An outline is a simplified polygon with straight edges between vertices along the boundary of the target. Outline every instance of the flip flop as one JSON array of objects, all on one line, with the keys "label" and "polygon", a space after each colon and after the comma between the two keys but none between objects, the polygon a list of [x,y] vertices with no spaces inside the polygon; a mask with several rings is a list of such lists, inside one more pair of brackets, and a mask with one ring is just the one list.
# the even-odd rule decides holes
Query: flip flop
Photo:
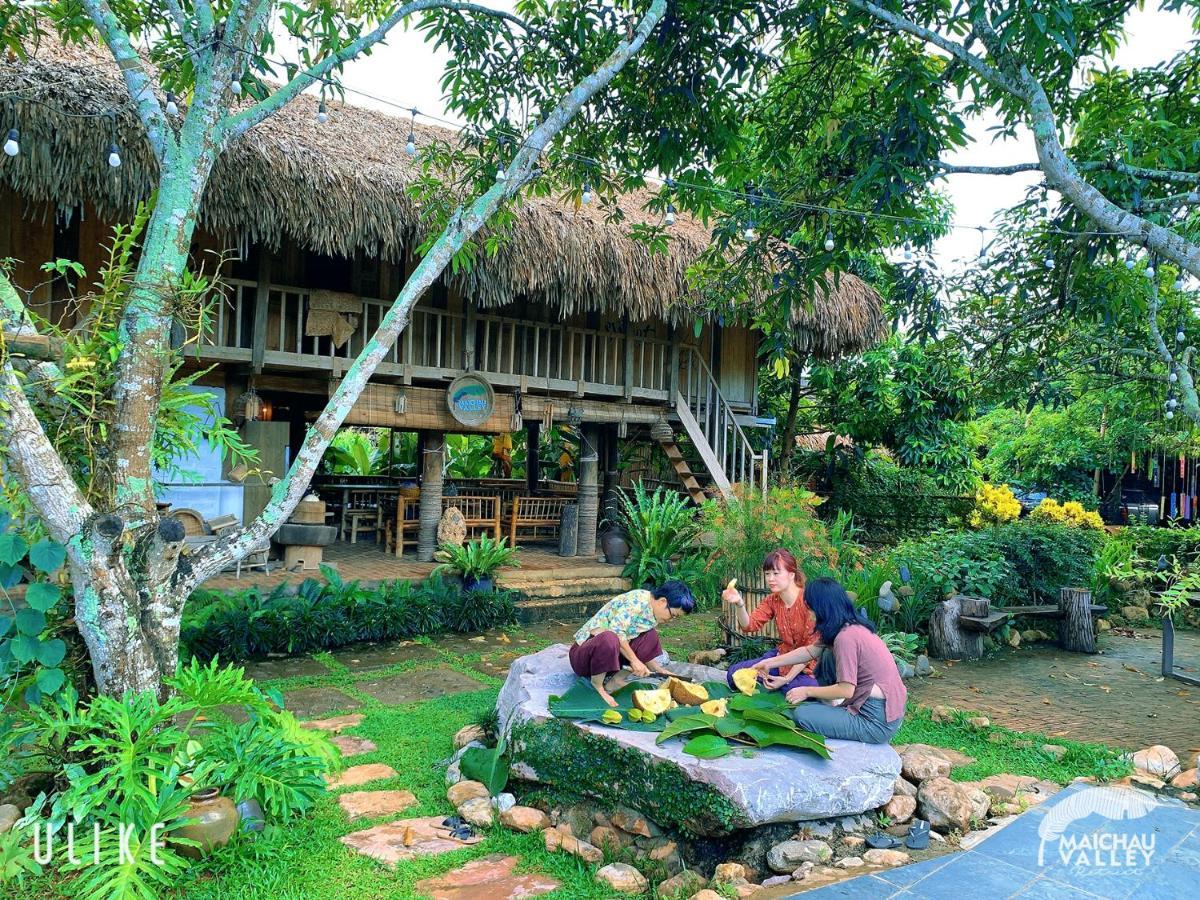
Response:
[{"label": "flip flop", "polygon": [[441,824],[444,827],[452,829],[465,825],[463,821],[459,816],[452,816],[443,820]]},{"label": "flip flop", "polygon": [[475,834],[472,828],[468,825],[462,824],[452,830],[449,836],[457,840],[464,841],[473,838]]},{"label": "flip flop", "polygon": [[901,841],[897,838],[891,835],[881,832],[866,837],[866,844],[873,849],[894,849],[901,846]]},{"label": "flip flop", "polygon": [[910,827],[908,835],[905,841],[905,845],[908,849],[915,850],[922,850],[928,847],[930,840],[930,823],[920,819],[914,821]]}]

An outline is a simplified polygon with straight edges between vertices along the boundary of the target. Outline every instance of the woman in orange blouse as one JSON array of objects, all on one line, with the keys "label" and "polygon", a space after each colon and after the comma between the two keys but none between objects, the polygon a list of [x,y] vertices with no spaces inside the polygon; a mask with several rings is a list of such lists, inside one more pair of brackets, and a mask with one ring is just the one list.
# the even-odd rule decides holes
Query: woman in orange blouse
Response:
[{"label": "woman in orange blouse", "polygon": [[[747,633],[757,632],[769,621],[774,620],[780,637],[779,648],[762,657],[737,663],[728,668],[727,677],[729,685],[733,686],[732,674],[741,669],[754,667],[766,689],[785,691],[804,686],[816,686],[818,682],[813,674],[823,649],[813,615],[804,600],[805,579],[793,554],[781,548],[772,551],[764,558],[763,569],[766,584],[771,593],[751,614],[747,613],[742,595],[735,589],[727,588],[721,596],[734,607],[740,628]],[[774,664],[774,657],[799,651],[799,658],[791,664],[781,668]]]}]

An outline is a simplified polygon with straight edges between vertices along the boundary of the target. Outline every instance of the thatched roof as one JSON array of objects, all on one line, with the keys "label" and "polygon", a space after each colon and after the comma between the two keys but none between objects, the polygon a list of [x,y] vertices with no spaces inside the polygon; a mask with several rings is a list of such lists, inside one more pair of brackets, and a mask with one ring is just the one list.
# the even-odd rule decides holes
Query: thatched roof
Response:
[{"label": "thatched roof", "polygon": [[818,453],[825,453],[829,446],[829,438],[834,438],[834,447],[853,447],[854,443],[850,438],[827,431],[817,433],[796,435],[795,440],[796,448],[803,451]]},{"label": "thatched roof", "polygon": [[[305,94],[239,139],[219,158],[201,204],[202,227],[234,244],[238,237],[277,248],[285,238],[319,252],[348,256],[357,251],[394,260],[423,237],[418,205],[405,189],[419,173],[419,164],[403,152],[410,120],[354,105],[333,104],[326,124],[316,123],[317,99]],[[635,319],[673,317],[687,291],[686,269],[711,241],[706,226],[681,214],[671,232],[670,253],[653,254],[627,235],[630,223],[658,223],[660,216],[645,209],[649,192],[624,194],[618,201],[626,221],[611,223],[598,203],[578,208],[554,198],[531,198],[520,205],[511,238],[497,256],[479,259],[471,272],[450,277],[451,284],[481,308],[504,305],[522,296],[552,304],[567,314],[581,310],[626,313]],[[103,49],[46,43],[22,61],[0,60],[0,82],[6,92],[30,88],[39,102],[16,102],[23,152],[15,158],[0,157],[0,179],[28,199],[73,207],[87,200],[105,220],[120,221],[153,192],[158,168],[147,143],[128,138],[142,130],[112,60]],[[879,296],[854,276],[843,275],[835,291],[816,298],[797,318],[815,355],[854,351],[874,341],[882,321]],[[103,164],[111,134],[108,121],[69,115],[117,110],[116,129],[124,163],[115,170]],[[454,134],[417,122],[418,144]]]},{"label": "thatched roof", "polygon": [[795,304],[792,309],[793,334],[792,343],[794,348],[818,360],[831,360],[843,355],[859,353],[875,345],[887,336],[887,326],[884,319],[883,300],[877,291],[860,278],[850,273],[826,273],[823,284],[818,284],[802,304]]}]

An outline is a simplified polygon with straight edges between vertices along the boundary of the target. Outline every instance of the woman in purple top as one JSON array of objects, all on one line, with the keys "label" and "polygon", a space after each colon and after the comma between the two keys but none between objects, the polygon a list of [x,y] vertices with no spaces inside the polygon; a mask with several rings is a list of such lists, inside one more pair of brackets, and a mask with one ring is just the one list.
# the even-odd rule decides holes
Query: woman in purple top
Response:
[{"label": "woman in purple top", "polygon": [[[834,579],[822,578],[809,583],[804,597],[816,620],[816,628],[828,653],[832,650],[836,672],[834,683],[817,687],[800,686],[787,692],[787,700],[797,706],[791,714],[799,727],[828,737],[883,744],[890,741],[902,723],[907,693],[893,657],[876,633],[874,624],[854,606],[845,590]],[[781,666],[793,661],[784,655],[775,660]]]}]

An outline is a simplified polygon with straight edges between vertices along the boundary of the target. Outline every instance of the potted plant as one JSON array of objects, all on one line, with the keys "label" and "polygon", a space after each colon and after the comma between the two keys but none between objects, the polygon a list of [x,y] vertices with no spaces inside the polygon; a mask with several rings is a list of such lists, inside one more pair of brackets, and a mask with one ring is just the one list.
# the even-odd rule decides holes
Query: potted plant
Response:
[{"label": "potted plant", "polygon": [[439,563],[434,569],[432,574],[446,574],[461,577],[464,591],[490,591],[494,589],[494,574],[503,566],[519,566],[516,548],[508,547],[505,539],[496,540],[484,535],[461,546],[447,543],[441,545],[435,556]]}]

